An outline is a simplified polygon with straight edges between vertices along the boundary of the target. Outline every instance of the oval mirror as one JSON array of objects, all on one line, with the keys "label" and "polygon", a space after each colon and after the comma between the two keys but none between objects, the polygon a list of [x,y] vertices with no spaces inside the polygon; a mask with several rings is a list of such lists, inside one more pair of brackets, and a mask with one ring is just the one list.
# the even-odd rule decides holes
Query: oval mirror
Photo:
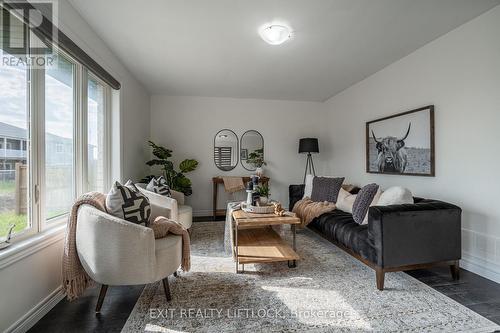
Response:
[{"label": "oval mirror", "polygon": [[264,161],[264,140],[262,135],[258,131],[254,130],[249,130],[242,135],[241,140],[240,157],[241,163],[244,168],[249,171],[255,171],[257,168],[262,166],[261,162]]},{"label": "oval mirror", "polygon": [[229,171],[235,168],[238,163],[238,138],[236,134],[231,130],[227,129],[223,129],[216,134],[214,140],[214,160],[215,164],[220,170],[225,171]]}]

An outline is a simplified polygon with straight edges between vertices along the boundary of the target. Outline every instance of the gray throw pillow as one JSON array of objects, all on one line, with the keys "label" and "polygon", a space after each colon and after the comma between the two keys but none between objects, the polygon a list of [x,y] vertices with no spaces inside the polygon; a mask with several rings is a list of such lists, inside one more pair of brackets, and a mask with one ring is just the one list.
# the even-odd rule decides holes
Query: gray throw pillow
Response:
[{"label": "gray throw pillow", "polygon": [[146,190],[159,194],[164,196],[171,197],[171,192],[166,180],[163,176],[161,176],[157,178],[152,178],[148,185],[146,186]]},{"label": "gray throw pillow", "polygon": [[133,223],[148,225],[151,214],[151,207],[148,198],[143,194],[139,190],[133,183],[130,179],[124,186],[118,182],[115,182],[106,198],[106,209],[109,214]]},{"label": "gray throw pillow", "polygon": [[325,201],[336,203],[339,192],[345,177],[338,178],[328,177],[314,177],[313,182],[313,186],[311,196],[311,200],[316,202],[320,202]]},{"label": "gray throw pillow", "polygon": [[374,183],[365,186],[359,191],[354,202],[352,209],[352,213],[354,221],[359,224],[363,224],[363,221],[374,198],[380,186]]}]

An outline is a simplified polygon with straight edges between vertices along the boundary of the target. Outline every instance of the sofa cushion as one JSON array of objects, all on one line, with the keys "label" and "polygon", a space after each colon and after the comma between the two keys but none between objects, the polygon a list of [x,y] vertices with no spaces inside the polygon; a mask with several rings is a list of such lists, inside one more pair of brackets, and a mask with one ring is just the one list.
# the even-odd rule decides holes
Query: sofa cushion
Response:
[{"label": "sofa cushion", "polygon": [[148,198],[143,194],[139,190],[130,179],[125,185],[123,185],[116,181],[106,197],[106,209],[108,213],[112,215],[133,223],[148,225],[151,214],[151,207]]},{"label": "sofa cushion", "polygon": [[157,178],[152,178],[151,180],[146,187],[146,190],[162,195],[166,196],[171,197],[171,192],[166,180],[163,176],[161,176]]},{"label": "sofa cushion", "polygon": [[368,225],[360,225],[354,221],[352,214],[351,214],[338,210],[326,213],[315,219],[307,226],[312,229],[316,230],[326,238],[339,244],[351,250],[363,258],[372,262],[377,262],[376,253],[372,246],[368,236]]},{"label": "sofa cushion", "polygon": [[405,188],[397,186],[394,186],[389,188],[381,194],[379,199],[376,206],[398,205],[399,204],[413,204],[414,200],[411,191]]},{"label": "sofa cushion", "polygon": [[303,198],[309,197],[310,198],[311,198],[313,186],[313,180],[315,177],[315,176],[311,174],[307,174],[305,180],[305,184]]},{"label": "sofa cushion", "polygon": [[314,177],[313,182],[313,186],[311,195],[311,199],[316,202],[326,201],[336,203],[339,192],[341,188],[343,182],[345,178],[343,177],[339,178],[327,177]]},{"label": "sofa cushion", "polygon": [[369,208],[379,189],[378,185],[373,183],[365,186],[361,189],[357,195],[352,208],[352,213],[354,221],[362,225]]}]

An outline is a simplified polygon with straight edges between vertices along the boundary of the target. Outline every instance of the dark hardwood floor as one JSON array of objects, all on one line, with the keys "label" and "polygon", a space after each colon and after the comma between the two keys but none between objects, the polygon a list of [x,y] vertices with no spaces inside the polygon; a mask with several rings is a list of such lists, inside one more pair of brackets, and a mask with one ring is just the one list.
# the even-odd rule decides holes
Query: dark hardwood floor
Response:
[{"label": "dark hardwood floor", "polygon": [[[94,311],[99,288],[95,287],[87,291],[85,295],[74,302],[62,301],[35,325],[29,332],[119,332],[125,323],[137,300],[144,286],[126,286],[124,287],[110,287],[100,314],[96,315]],[[448,267],[438,267],[428,270],[414,270],[407,273],[451,298],[495,322],[500,324],[500,285],[480,276],[462,269],[459,281],[452,281]]]}]

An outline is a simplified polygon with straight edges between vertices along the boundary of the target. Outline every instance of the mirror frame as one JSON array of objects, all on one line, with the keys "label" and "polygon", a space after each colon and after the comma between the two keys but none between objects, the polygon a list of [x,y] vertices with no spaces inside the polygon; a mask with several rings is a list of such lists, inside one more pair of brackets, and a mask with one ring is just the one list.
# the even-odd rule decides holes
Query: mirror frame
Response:
[{"label": "mirror frame", "polygon": [[[239,164],[240,158],[240,150],[239,139],[237,135],[234,131],[230,129],[225,128],[220,130],[215,134],[213,141],[213,152],[212,150],[213,156],[213,160],[214,164],[220,171],[224,171],[225,172],[233,170]],[[226,170],[223,170],[217,165],[215,157],[216,140],[217,136],[224,131],[228,131],[235,135],[236,141],[236,151],[238,151],[237,161],[236,162],[234,166],[231,166],[231,168]]]},{"label": "mirror frame", "polygon": [[[247,130],[242,134],[240,139],[240,143],[244,142],[243,141],[243,137],[249,132],[255,132],[261,137],[262,141],[262,146],[264,157],[265,155],[265,148],[264,150],[265,144],[264,138],[263,136],[259,131],[255,130]],[[241,166],[245,169],[245,170],[254,172],[257,168],[251,169],[250,169],[246,167],[241,159],[242,144],[241,144],[240,145],[239,154],[239,158]]]}]

